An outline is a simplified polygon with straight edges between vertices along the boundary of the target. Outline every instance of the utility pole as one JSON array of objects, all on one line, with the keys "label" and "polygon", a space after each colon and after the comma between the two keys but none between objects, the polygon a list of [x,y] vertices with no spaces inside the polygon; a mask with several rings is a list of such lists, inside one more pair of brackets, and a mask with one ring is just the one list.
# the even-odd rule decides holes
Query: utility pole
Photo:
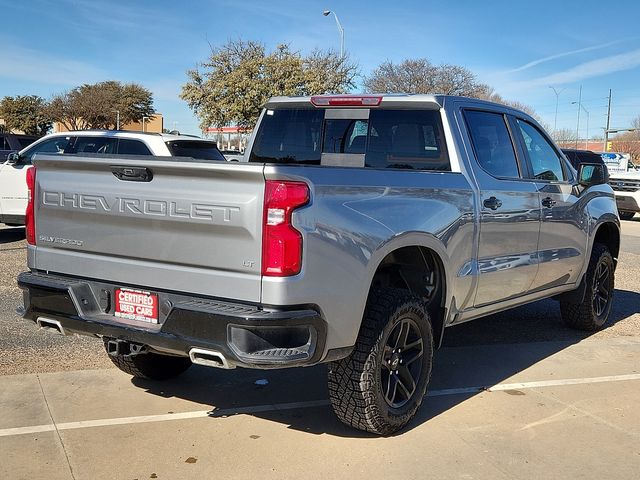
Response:
[{"label": "utility pole", "polygon": [[582,85],[580,85],[579,94],[578,107],[577,124],[576,133],[575,148],[578,149],[579,133],[580,117],[581,105],[581,101]]},{"label": "utility pole", "polygon": [[607,121],[605,131],[604,140],[603,151],[605,152],[609,150],[607,150],[608,144],[608,138],[610,126],[611,107],[612,95],[612,91],[613,90],[609,89],[608,106],[607,117]]}]

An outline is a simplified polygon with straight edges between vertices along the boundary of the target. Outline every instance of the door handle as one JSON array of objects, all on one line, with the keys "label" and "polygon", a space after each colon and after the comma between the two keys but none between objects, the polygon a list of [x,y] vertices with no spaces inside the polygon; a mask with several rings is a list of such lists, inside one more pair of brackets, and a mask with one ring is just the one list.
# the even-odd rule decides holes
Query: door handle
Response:
[{"label": "door handle", "polygon": [[483,201],[484,208],[485,207],[489,209],[496,210],[502,206],[502,201],[493,196]]},{"label": "door handle", "polygon": [[153,173],[150,169],[142,167],[124,166],[111,166],[111,170],[114,176],[120,180],[125,181],[150,182],[153,178]]},{"label": "door handle", "polygon": [[550,197],[545,197],[541,202],[541,204],[545,207],[550,208],[556,205],[556,201],[554,200]]}]

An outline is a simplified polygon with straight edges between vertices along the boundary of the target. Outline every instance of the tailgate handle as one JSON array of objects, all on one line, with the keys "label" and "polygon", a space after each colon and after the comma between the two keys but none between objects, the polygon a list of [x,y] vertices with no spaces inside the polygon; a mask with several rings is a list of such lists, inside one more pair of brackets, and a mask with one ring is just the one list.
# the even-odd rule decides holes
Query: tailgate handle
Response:
[{"label": "tailgate handle", "polygon": [[149,182],[153,179],[153,172],[149,169],[144,167],[126,166],[111,166],[111,170],[114,176],[120,180],[126,181]]}]

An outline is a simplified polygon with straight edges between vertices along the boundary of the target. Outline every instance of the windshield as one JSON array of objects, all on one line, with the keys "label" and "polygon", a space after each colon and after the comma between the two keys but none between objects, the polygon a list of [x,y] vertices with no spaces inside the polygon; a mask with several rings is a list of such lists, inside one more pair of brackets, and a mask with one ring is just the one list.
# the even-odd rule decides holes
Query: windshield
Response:
[{"label": "windshield", "polygon": [[197,159],[221,161],[226,161],[225,157],[220,152],[214,142],[204,141],[182,140],[176,140],[165,142],[172,156],[191,157]]}]

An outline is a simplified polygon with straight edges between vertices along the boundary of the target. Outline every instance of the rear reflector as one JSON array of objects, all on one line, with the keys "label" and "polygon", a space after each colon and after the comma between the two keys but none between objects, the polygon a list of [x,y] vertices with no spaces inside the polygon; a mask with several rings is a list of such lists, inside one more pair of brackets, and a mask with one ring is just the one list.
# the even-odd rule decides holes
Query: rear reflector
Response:
[{"label": "rear reflector", "polygon": [[36,171],[36,167],[29,167],[26,172],[26,180],[28,192],[28,201],[25,213],[25,222],[26,240],[28,244],[35,245],[35,222],[34,207],[35,199]]},{"label": "rear reflector", "polygon": [[379,106],[382,100],[382,96],[364,95],[334,95],[330,96],[315,96],[311,97],[311,103],[315,106],[335,106],[358,107],[364,107]]},{"label": "rear reflector", "polygon": [[265,185],[264,208],[263,240],[262,253],[262,275],[281,277],[295,275],[300,272],[302,263],[302,234],[293,227],[291,222],[293,210],[308,203],[309,199],[309,188],[307,184],[302,182],[267,180]]}]

